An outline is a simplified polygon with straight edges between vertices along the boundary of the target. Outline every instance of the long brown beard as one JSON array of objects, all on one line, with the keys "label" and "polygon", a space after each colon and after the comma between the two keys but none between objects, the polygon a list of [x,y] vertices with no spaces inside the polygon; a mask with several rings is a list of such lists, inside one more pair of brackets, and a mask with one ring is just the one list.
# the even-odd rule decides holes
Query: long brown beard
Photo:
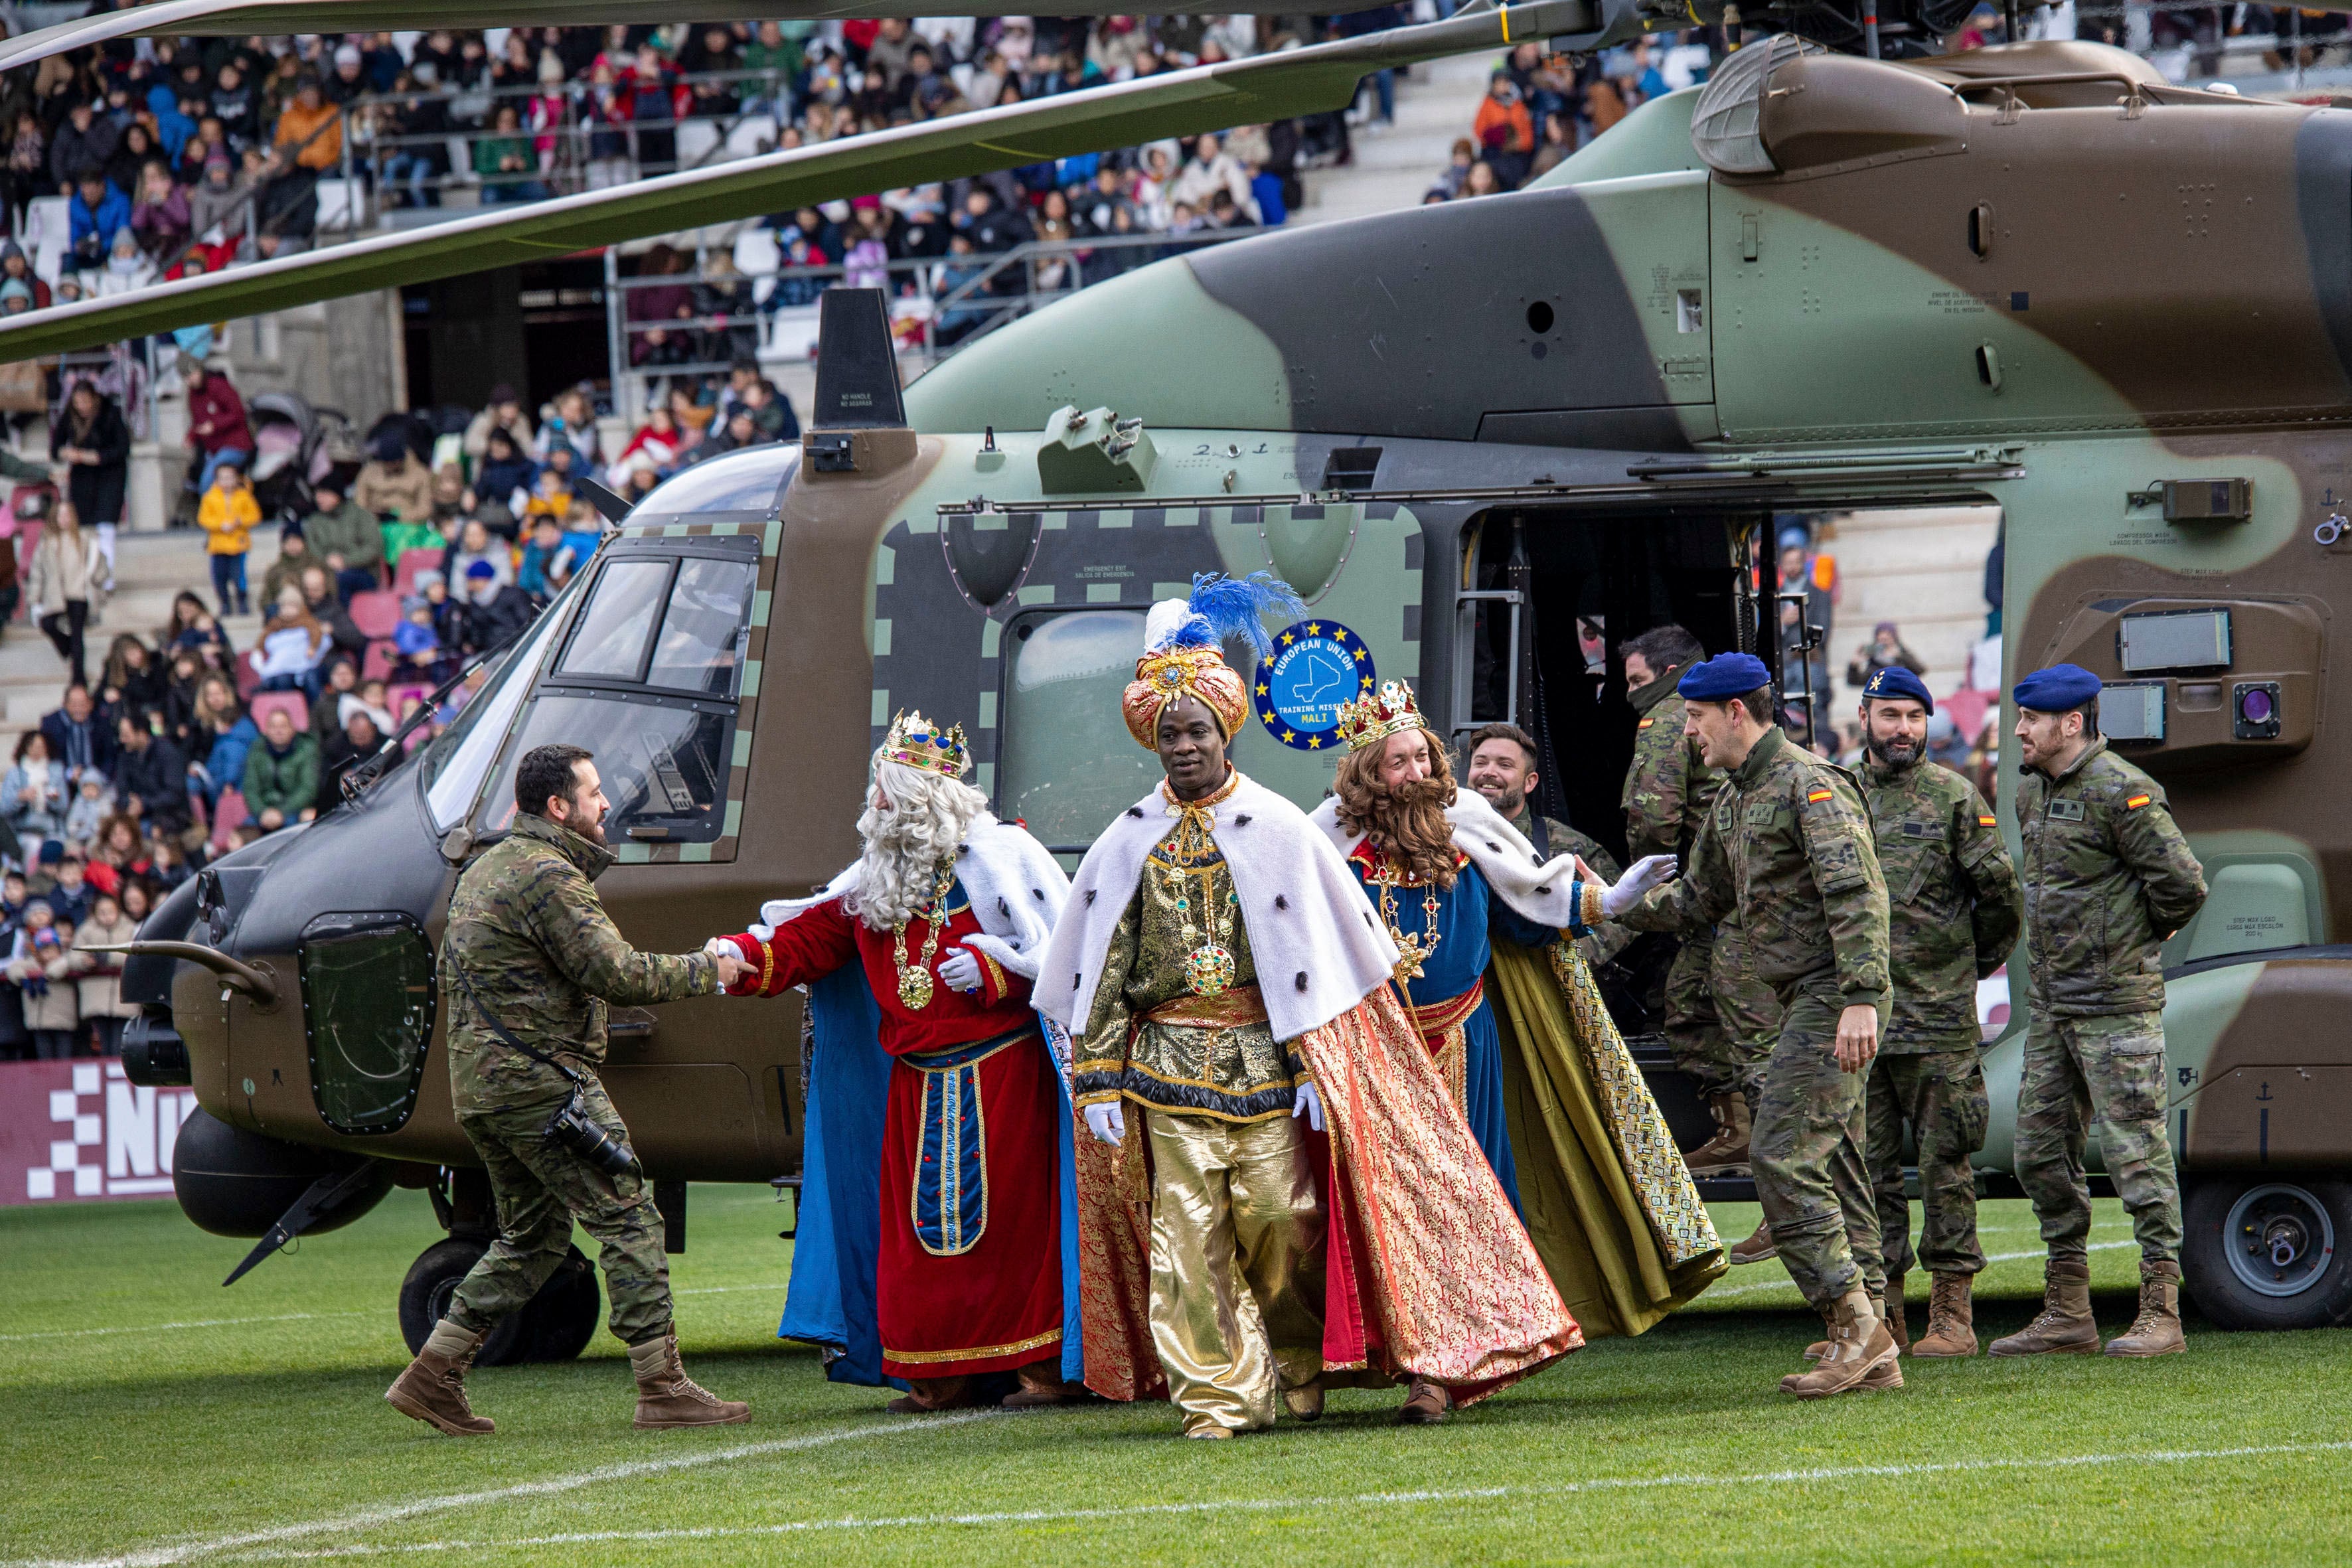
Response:
[{"label": "long brown beard", "polygon": [[1360,757],[1376,756],[1376,751],[1352,754],[1339,768],[1336,783],[1339,821],[1349,831],[1363,833],[1393,868],[1416,880],[1449,889],[1456,879],[1456,859],[1445,811],[1456,798],[1455,784],[1442,755],[1433,748],[1439,770],[1430,777],[1391,787],[1377,782],[1370,765],[1355,766]]}]

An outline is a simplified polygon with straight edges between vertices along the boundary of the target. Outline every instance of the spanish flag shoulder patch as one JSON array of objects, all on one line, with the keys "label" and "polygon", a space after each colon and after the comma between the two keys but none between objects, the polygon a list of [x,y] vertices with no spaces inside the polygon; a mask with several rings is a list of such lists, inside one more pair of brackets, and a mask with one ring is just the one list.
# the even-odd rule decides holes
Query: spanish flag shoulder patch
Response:
[{"label": "spanish flag shoulder patch", "polygon": [[1808,803],[1819,803],[1832,798],[1833,791],[1826,787],[1820,787],[1810,792],[1807,796]]},{"label": "spanish flag shoulder patch", "polygon": [[1997,818],[1991,815],[1980,814],[1978,818],[1980,826],[1992,826],[1997,825]]},{"label": "spanish flag shoulder patch", "polygon": [[1651,727],[1654,724],[1655,720],[1651,718],[1644,718],[1640,720],[1637,728],[1643,729]]},{"label": "spanish flag shoulder patch", "polygon": [[2127,809],[2137,809],[2148,804],[2152,797],[2145,793],[2128,797],[2125,803]]}]

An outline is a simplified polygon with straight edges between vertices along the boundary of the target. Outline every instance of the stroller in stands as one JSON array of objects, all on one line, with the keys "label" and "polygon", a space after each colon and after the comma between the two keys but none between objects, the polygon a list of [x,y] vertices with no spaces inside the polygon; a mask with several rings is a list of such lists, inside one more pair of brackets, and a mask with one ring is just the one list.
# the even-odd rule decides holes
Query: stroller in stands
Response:
[{"label": "stroller in stands", "polygon": [[[297,522],[313,510],[313,489],[340,467],[357,468],[348,416],[337,410],[313,407],[293,394],[269,393],[254,395],[247,406],[256,446],[250,479],[265,518]],[[348,482],[349,472],[336,476]]]}]

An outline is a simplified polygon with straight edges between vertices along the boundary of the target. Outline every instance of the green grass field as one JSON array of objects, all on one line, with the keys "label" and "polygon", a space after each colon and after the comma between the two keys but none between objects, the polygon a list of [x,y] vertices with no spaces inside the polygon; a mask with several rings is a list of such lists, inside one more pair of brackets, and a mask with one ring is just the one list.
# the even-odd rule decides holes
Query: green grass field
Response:
[{"label": "green grass field", "polygon": [[[1696,1306],[1637,1342],[1605,1342],[1436,1429],[1390,1426],[1394,1394],[1341,1393],[1324,1421],[1218,1446],[1181,1442],[1165,1405],[908,1419],[883,1415],[878,1392],[826,1384],[814,1352],[772,1339],[789,1256],[764,1191],[703,1187],[694,1194],[693,1251],[674,1261],[688,1367],[716,1391],[753,1403],[751,1425],[699,1433],[636,1434],[626,1364],[607,1335],[578,1363],[478,1372],[469,1384],[496,1436],[452,1441],[396,1415],[380,1396],[404,1360],[392,1300],[406,1263],[436,1236],[422,1195],[400,1192],[353,1228],[311,1240],[226,1291],[216,1284],[248,1244],[201,1236],[167,1202],[0,1211],[1,1559],[170,1564],[376,1556],[401,1563],[1019,1562],[1182,1562],[2295,1563],[2352,1561],[2352,1369],[2342,1333],[2221,1334],[2192,1320],[2190,1354],[2144,1363],[2083,1358],[1906,1364],[1904,1391],[1800,1405],[1775,1389],[1816,1326],[1776,1263],[1738,1270]],[[1988,1204],[1979,1331],[2008,1331],[2038,1305],[2039,1267],[2030,1211]],[[2129,1321],[2136,1259],[2118,1205],[2101,1203],[2094,1263],[2102,1326],[2117,1332]],[[1727,1236],[1744,1236],[1756,1212],[1731,1206],[1716,1216]]]}]

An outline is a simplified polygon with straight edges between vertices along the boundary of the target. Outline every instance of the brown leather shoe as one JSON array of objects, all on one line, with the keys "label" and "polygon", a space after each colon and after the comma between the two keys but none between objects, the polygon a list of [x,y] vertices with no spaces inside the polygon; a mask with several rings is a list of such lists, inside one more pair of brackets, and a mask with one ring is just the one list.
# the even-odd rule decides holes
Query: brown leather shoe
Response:
[{"label": "brown leather shoe", "polygon": [[1782,1378],[1781,1391],[1806,1399],[1827,1397],[1856,1389],[1874,1373],[1896,1361],[1896,1352],[1891,1336],[1874,1312],[1869,1296],[1857,1286],[1837,1302],[1828,1349],[1811,1370]]},{"label": "brown leather shoe", "polygon": [[1285,1387],[1281,1392],[1284,1405],[1290,1416],[1301,1422],[1312,1422],[1321,1418],[1325,1408],[1325,1392],[1318,1380],[1294,1387]]},{"label": "brown leather shoe", "polygon": [[1708,1141],[1685,1154],[1686,1168],[1694,1177],[1748,1175],[1750,1172],[1750,1115],[1745,1098],[1737,1092],[1713,1097],[1708,1108],[1717,1129]]},{"label": "brown leather shoe", "polygon": [[2090,1307],[2087,1261],[2052,1259],[2045,1268],[2045,1303],[2043,1310],[2020,1332],[1994,1341],[1989,1349],[1991,1356],[2003,1357],[2046,1353],[2098,1353],[2100,1344],[2096,1324]]},{"label": "brown leather shoe", "polygon": [[978,1407],[982,1402],[974,1389],[974,1380],[966,1374],[935,1379],[909,1379],[909,1393],[889,1401],[885,1409],[893,1414],[923,1414],[940,1411]]},{"label": "brown leather shoe", "polygon": [[628,1348],[638,1387],[638,1399],[633,1425],[639,1428],[667,1428],[748,1422],[749,1408],[746,1403],[719,1400],[693,1382],[684,1371],[673,1332]]},{"label": "brown leather shoe", "polygon": [[2106,1343],[2105,1355],[2144,1357],[2186,1352],[2186,1343],[2180,1322],[2178,1306],[2181,1272],[2178,1262],[2143,1262],[2139,1311],[2130,1330]]},{"label": "brown leather shoe", "polygon": [[438,1323],[415,1358],[388,1389],[384,1397],[398,1411],[451,1436],[488,1435],[496,1430],[492,1420],[472,1413],[462,1382],[485,1336],[461,1329],[445,1319]]},{"label": "brown leather shoe", "polygon": [[1001,1407],[1010,1409],[1039,1408],[1061,1405],[1075,1399],[1081,1385],[1066,1384],[1059,1376],[1060,1360],[1058,1351],[1053,1357],[1030,1363],[1018,1369],[1019,1387],[1000,1402]]},{"label": "brown leather shoe", "polygon": [[1438,1424],[1445,1420],[1452,1406],[1450,1394],[1444,1385],[1417,1375],[1413,1378],[1409,1397],[1398,1409],[1393,1418],[1395,1424],[1403,1425]]},{"label": "brown leather shoe", "polygon": [[1777,1258],[1779,1249],[1772,1237],[1769,1223],[1760,1224],[1749,1237],[1732,1247],[1727,1253],[1728,1261],[1735,1266],[1762,1262]]},{"label": "brown leather shoe", "polygon": [[1972,1357],[1978,1353],[1979,1341],[1972,1324],[1972,1275],[1937,1272],[1933,1277],[1927,1331],[1910,1350],[1912,1356],[1927,1359]]}]

